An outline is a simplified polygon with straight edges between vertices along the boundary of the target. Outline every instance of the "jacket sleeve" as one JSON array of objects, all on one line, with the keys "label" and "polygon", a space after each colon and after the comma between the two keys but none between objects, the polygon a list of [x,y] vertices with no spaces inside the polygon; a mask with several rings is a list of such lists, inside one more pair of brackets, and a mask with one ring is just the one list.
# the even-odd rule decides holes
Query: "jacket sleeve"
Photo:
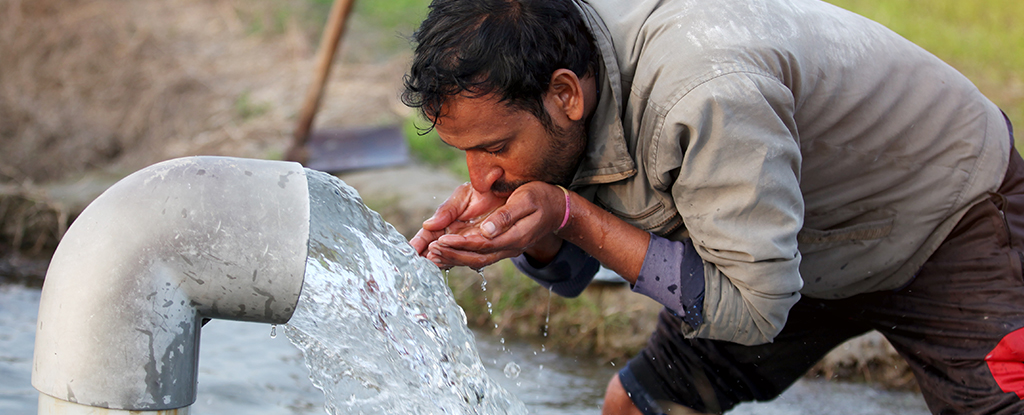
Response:
[{"label": "jacket sleeve", "polygon": [[745,72],[714,76],[682,95],[666,113],[665,122],[653,141],[660,147],[651,152],[655,174],[661,174],[672,195],[697,252],[704,261],[704,322],[695,329],[684,324],[682,328],[689,337],[712,338],[750,345],[771,342],[785,324],[789,310],[799,299],[803,282],[799,273],[800,255],[797,245],[797,234],[802,227],[804,204],[800,187],[801,156],[794,114],[794,94],[774,77]]},{"label": "jacket sleeve", "polygon": [[650,297],[660,303],[694,329],[699,328],[703,321],[704,271],[704,264],[689,238],[679,241],[672,241],[651,233],[648,248],[639,274],[631,291]]},{"label": "jacket sleeve", "polygon": [[593,279],[601,264],[597,260],[575,245],[564,241],[555,256],[549,264],[535,264],[532,258],[525,254],[512,258],[513,264],[523,273],[542,286],[561,296],[571,298],[580,295]]}]

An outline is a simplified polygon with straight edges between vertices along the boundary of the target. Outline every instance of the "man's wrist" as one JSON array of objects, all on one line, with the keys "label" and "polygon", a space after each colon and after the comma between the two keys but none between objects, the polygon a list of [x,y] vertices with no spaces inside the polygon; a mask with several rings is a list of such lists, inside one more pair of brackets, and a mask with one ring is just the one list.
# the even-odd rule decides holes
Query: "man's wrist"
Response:
[{"label": "man's wrist", "polygon": [[525,250],[524,253],[528,258],[532,264],[541,266],[549,264],[555,257],[561,248],[564,240],[552,234],[544,237],[536,243]]}]

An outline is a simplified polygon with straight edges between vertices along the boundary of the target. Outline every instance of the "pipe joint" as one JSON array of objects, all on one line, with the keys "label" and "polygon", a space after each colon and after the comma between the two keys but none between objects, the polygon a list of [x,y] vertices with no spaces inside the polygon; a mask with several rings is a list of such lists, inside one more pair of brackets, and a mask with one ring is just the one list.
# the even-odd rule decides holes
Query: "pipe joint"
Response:
[{"label": "pipe joint", "polygon": [[200,325],[204,317],[279,324],[287,322],[294,311],[302,285],[309,233],[309,192],[304,168],[296,163],[216,157],[190,157],[163,162],[139,171],[116,183],[87,207],[68,230],[54,254],[44,282],[38,317],[32,383],[41,393],[75,404],[122,410],[161,411],[189,406],[195,402]]}]

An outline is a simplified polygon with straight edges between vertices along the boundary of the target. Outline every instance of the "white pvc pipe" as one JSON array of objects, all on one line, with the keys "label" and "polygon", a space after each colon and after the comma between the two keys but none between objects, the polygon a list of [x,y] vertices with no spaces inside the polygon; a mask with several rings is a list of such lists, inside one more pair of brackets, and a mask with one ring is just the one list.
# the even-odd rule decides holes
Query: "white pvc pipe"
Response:
[{"label": "white pvc pipe", "polygon": [[64,236],[53,256],[43,286],[37,325],[32,384],[41,393],[40,413],[82,414],[135,413],[167,413],[195,402],[200,328],[202,319],[215,318],[282,324],[292,316],[301,290],[309,239],[309,192],[304,168],[296,163],[216,157],[192,157],[163,162],[130,175],[107,190],[82,212]]},{"label": "white pvc pipe", "polygon": [[102,408],[77,404],[58,399],[42,393],[40,393],[38,411],[38,415],[190,415],[190,407],[166,410],[150,411],[134,411]]}]

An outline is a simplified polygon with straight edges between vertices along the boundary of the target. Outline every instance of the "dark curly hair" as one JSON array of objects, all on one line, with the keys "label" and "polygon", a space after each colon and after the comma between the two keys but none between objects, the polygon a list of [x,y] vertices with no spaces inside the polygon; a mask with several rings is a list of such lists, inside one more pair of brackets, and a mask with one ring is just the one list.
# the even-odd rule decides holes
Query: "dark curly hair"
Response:
[{"label": "dark curly hair", "polygon": [[561,68],[569,69],[581,78],[588,74],[596,74],[600,57],[593,38],[573,0],[433,0],[428,15],[414,35],[415,54],[411,69],[404,79],[403,103],[419,110],[435,124],[445,101],[452,96],[464,93],[479,96],[495,93],[501,101],[513,108],[524,110],[536,116],[545,127],[552,131],[554,126],[541,101],[554,71]]}]

